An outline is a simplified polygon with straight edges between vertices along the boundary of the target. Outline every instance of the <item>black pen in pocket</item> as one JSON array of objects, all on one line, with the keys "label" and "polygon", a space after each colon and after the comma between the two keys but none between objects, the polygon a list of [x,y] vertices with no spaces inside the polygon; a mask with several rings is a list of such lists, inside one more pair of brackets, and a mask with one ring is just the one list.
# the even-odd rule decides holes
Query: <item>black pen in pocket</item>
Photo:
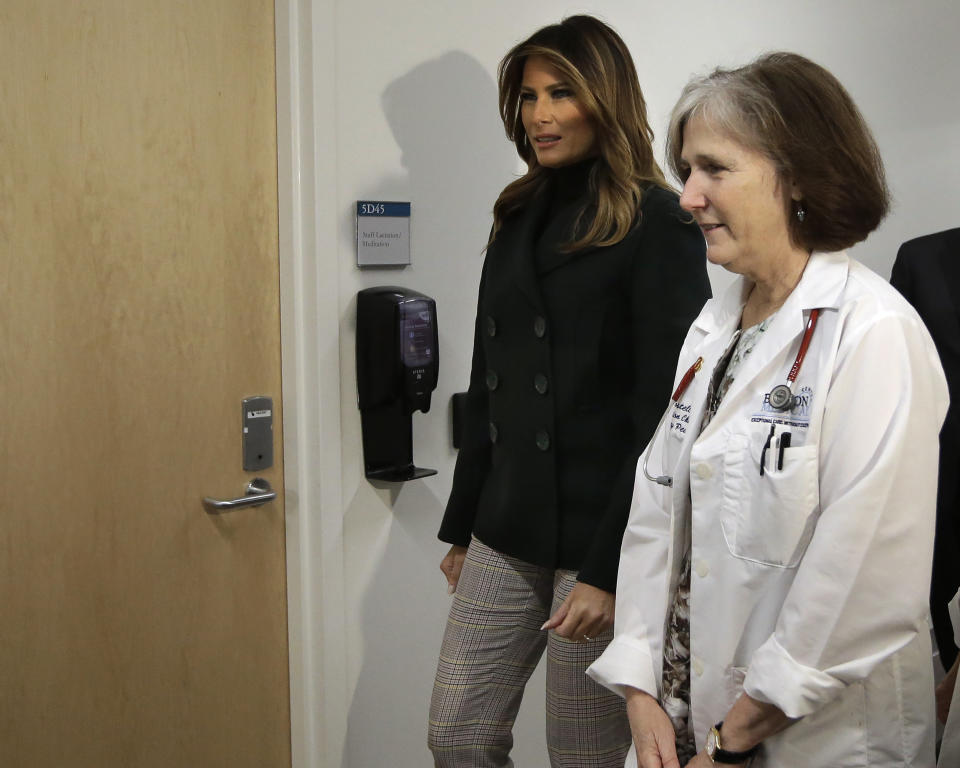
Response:
[{"label": "black pen in pocket", "polygon": [[761,452],[759,472],[761,478],[764,474],[765,470],[765,463],[766,453],[769,447],[775,431],[775,425],[771,423],[770,427],[770,431],[767,437]]},{"label": "black pen in pocket", "polygon": [[785,450],[791,445],[791,432],[785,432],[780,435],[778,443],[778,451],[777,470],[783,470],[784,454]]}]

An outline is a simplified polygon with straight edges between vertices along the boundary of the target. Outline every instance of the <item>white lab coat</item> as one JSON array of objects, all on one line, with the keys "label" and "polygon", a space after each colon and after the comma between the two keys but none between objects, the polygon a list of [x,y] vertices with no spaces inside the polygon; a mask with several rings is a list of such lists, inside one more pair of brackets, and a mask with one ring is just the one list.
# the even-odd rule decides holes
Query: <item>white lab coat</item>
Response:
[{"label": "white lab coat", "polygon": [[[710,300],[690,329],[679,359],[676,383],[699,356],[704,365],[677,404],[673,403],[638,465],[631,513],[623,541],[617,591],[614,640],[588,674],[616,692],[629,685],[658,696],[668,598],[678,574],[683,529],[693,503],[690,601],[692,722],[700,748],[711,725],[722,720],[742,690],[800,720],[766,741],[756,765],[774,768],[934,766],[934,711],[931,651],[926,618],[933,543],[939,431],[949,402],[944,376],[931,337],[912,307],[882,279],[843,253],[813,253],[800,281],[741,366],[714,419],[698,438],[709,378],[738,325],[748,285],[741,279],[719,300]],[[793,389],[797,404],[787,415],[765,407],[765,394],[787,379],[811,308],[821,308],[820,318]],[[641,467],[647,458],[651,474],[672,474],[673,489],[646,480]],[[779,470],[777,445],[786,431],[793,438]],[[772,424],[774,428],[763,476],[759,473],[760,457]]]},{"label": "white lab coat", "polygon": [[[960,764],[960,682],[954,688],[947,720],[944,728],[937,768],[958,768]],[[955,644],[960,645],[960,590],[951,601],[949,606]]]}]

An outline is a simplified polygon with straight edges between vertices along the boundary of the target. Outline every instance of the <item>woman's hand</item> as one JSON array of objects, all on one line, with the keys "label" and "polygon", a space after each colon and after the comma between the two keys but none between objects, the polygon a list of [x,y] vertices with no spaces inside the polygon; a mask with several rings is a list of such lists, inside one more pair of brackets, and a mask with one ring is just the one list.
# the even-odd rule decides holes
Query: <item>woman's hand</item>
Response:
[{"label": "woman's hand", "polygon": [[577,582],[566,599],[557,610],[540,628],[546,630],[554,629],[557,635],[573,640],[589,640],[598,636],[613,625],[615,596],[611,593],[582,582]]},{"label": "woman's hand", "polygon": [[[746,752],[769,737],[783,730],[797,720],[788,717],[775,705],[755,700],[746,693],[742,693],[723,719],[720,737],[720,747],[729,752]],[[704,751],[700,751],[684,768],[713,768],[714,764]],[[746,765],[749,761],[733,765]]]},{"label": "woman's hand", "polygon": [[440,569],[447,578],[448,586],[448,594],[453,594],[456,589],[462,569],[466,554],[468,548],[461,546],[453,545],[440,563]]},{"label": "woman's hand", "polygon": [[681,768],[676,751],[675,731],[669,717],[652,696],[638,689],[627,687],[625,693],[629,721],[634,744],[637,754],[639,768]]}]

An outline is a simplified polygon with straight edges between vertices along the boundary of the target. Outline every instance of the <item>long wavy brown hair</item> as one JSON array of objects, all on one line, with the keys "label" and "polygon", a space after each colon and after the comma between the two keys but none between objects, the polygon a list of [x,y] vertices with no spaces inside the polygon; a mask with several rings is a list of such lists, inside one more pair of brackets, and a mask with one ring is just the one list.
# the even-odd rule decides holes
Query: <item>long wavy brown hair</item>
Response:
[{"label": "long wavy brown hair", "polygon": [[[509,51],[499,64],[498,73],[500,114],[507,134],[528,166],[528,172],[502,190],[494,206],[494,221],[491,243],[507,217],[521,209],[548,184],[551,171],[539,164],[523,125],[520,98],[524,67],[528,56],[541,56],[559,71],[593,124],[596,133],[598,156],[590,171],[588,202],[580,213],[580,219],[589,207],[596,210],[585,232],[563,249],[573,251],[587,247],[612,245],[622,240],[636,224],[644,187],[652,184],[669,189],[652,149],[653,133],[648,122],[645,103],[631,55],[620,36],[606,24],[589,15],[575,15],[539,30]],[[579,218],[573,231],[580,232]]]}]

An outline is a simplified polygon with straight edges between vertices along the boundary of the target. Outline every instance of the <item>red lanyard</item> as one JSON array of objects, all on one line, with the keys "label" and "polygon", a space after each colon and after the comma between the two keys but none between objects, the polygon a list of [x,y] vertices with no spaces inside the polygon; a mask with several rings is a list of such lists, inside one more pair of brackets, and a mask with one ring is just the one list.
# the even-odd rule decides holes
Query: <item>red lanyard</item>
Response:
[{"label": "red lanyard", "polygon": [[[812,309],[803,335],[798,353],[787,378],[788,383],[794,383],[798,375],[808,349],[820,313],[820,309]],[[674,402],[678,402],[702,366],[703,358],[699,357],[684,374],[671,398]]]},{"label": "red lanyard", "polygon": [[807,326],[805,330],[797,356],[788,376],[787,381],[791,383],[795,382],[801,366],[809,346],[814,330],[816,326],[820,310],[818,309],[812,309],[809,318]]}]

